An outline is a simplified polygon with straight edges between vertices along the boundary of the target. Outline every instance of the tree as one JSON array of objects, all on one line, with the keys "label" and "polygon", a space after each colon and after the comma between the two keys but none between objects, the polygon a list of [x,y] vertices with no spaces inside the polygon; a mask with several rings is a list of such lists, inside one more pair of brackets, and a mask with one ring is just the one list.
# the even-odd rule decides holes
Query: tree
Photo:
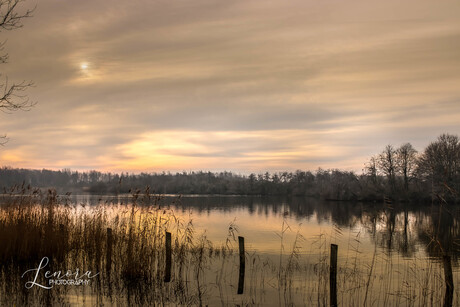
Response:
[{"label": "tree", "polygon": [[402,175],[404,180],[404,190],[408,192],[409,186],[409,181],[413,174],[415,170],[417,161],[417,152],[410,143],[405,143],[398,148],[396,152],[397,158],[397,163],[398,169]]},{"label": "tree", "polygon": [[438,137],[438,139],[427,146],[420,158],[418,166],[418,171],[421,177],[427,181],[430,181],[434,187],[459,188],[456,186],[459,182],[460,170],[460,141],[457,135],[443,134]]},{"label": "tree", "polygon": [[[20,110],[29,110],[35,103],[31,102],[25,92],[33,84],[32,82],[22,81],[18,83],[9,83],[6,75],[4,83],[0,83],[0,111],[8,113]],[[23,27],[23,19],[31,17],[34,9],[21,10],[19,7],[24,0],[0,0],[0,31],[4,30],[8,31],[17,29]],[[0,64],[8,63],[8,53],[0,55]],[[4,144],[7,136],[0,136],[0,144]],[[4,42],[0,44],[0,50],[4,50]]]},{"label": "tree", "polygon": [[392,145],[387,145],[383,151],[378,157],[378,166],[384,175],[387,176],[390,187],[392,193],[395,192],[396,182],[396,175],[395,177],[397,166],[396,162],[397,158],[397,152]]},{"label": "tree", "polygon": [[378,157],[372,156],[369,161],[365,164],[365,168],[364,169],[367,176],[371,178],[372,183],[375,185],[377,184],[377,165]]}]

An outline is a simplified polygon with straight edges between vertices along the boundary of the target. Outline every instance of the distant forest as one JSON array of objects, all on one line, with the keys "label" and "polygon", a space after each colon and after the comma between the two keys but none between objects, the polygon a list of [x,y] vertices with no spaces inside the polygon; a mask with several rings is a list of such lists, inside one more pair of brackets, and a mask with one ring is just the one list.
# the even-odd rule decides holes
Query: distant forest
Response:
[{"label": "distant forest", "polygon": [[448,202],[458,202],[459,198],[457,193],[460,189],[460,142],[458,136],[449,134],[442,134],[421,152],[417,152],[409,142],[398,147],[388,145],[379,153],[371,157],[365,164],[361,174],[337,169],[319,169],[315,171],[303,171],[240,175],[229,172],[211,173],[213,172],[149,173],[131,174],[127,173],[115,174],[96,171],[80,172],[66,169],[58,171],[46,170],[17,169],[6,167],[0,168],[0,187],[4,193],[10,193],[15,190],[33,187],[44,188],[54,188],[61,192],[80,192],[103,193],[135,193],[139,189],[160,194],[202,194],[311,196],[331,200],[341,200],[378,201],[385,200],[412,201],[432,201],[433,199]]}]

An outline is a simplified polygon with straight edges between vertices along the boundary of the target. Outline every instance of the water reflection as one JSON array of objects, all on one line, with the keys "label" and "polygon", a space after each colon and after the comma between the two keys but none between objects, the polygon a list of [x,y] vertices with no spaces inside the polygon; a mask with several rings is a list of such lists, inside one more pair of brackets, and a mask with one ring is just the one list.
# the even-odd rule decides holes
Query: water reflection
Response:
[{"label": "water reflection", "polygon": [[184,197],[174,206],[184,211],[191,209],[199,214],[212,214],[219,211],[232,212],[239,208],[245,209],[255,219],[273,214],[281,218],[288,215],[291,220],[306,223],[335,225],[344,229],[363,229],[374,243],[389,253],[396,252],[407,258],[412,258],[421,247],[429,257],[438,258],[445,254],[453,255],[455,262],[460,254],[460,246],[458,242],[460,236],[459,223],[460,211],[458,207],[437,204],[429,205],[423,205],[407,203],[395,204],[375,203],[327,202],[316,199],[308,198],[220,197]]},{"label": "water reflection", "polygon": [[[293,223],[335,225],[343,229],[363,229],[373,242],[389,253],[396,252],[407,258],[412,258],[421,247],[429,257],[438,258],[445,254],[452,255],[456,263],[460,252],[460,231],[459,226],[460,210],[457,206],[441,204],[421,205],[414,203],[399,203],[393,204],[379,203],[337,202],[323,201],[315,198],[293,197],[288,198],[284,197],[208,196],[184,196],[168,195],[163,198],[161,204],[165,206],[171,206],[185,214],[191,211],[200,216],[208,216],[210,220],[215,219],[218,213],[227,213],[227,217],[239,210],[256,220],[264,217],[277,216],[281,228],[282,218],[287,216]],[[72,197],[72,201],[92,205],[103,203],[121,204],[130,202],[130,195],[114,196],[77,195]],[[226,219],[219,224],[226,225],[230,220]]]},{"label": "water reflection", "polygon": [[[112,305],[150,305],[157,303],[166,305],[257,304],[269,305],[274,301],[276,305],[303,304],[309,300],[325,302],[327,295],[326,283],[328,243],[339,244],[339,300],[344,305],[348,302],[361,302],[363,294],[398,291],[398,280],[390,286],[381,281],[375,281],[374,291],[371,284],[367,279],[377,251],[384,255],[382,263],[395,261],[396,265],[373,271],[376,280],[397,269],[413,282],[420,278],[417,272],[429,269],[427,276],[435,276],[430,259],[441,259],[443,254],[451,255],[456,266],[460,249],[456,243],[460,235],[458,227],[459,210],[455,206],[373,203],[329,202],[308,198],[189,196],[139,197],[135,207],[131,196],[106,196],[78,195],[53,204],[49,199],[28,211],[19,206],[1,208],[0,239],[1,303],[7,305],[11,302],[21,305],[60,305],[65,304]],[[51,291],[36,288],[26,289],[21,275],[28,269],[35,267],[44,255],[51,257],[53,268],[92,270],[103,273],[87,288],[54,287]],[[228,224],[235,219],[240,235],[244,236],[248,245],[245,288],[244,296],[236,296],[238,277],[238,255],[223,247],[229,235]],[[171,283],[164,283],[164,230],[172,231],[174,239]],[[189,228],[187,224],[173,227],[172,217],[186,221],[192,216],[194,228]],[[416,267],[412,259],[429,259],[421,267]],[[437,280],[429,283],[432,288],[440,288]],[[166,221],[164,212],[171,212],[170,220]],[[434,301],[442,299],[442,294],[436,294]],[[407,261],[398,262],[399,255]],[[296,241],[300,234],[305,240]],[[284,234],[285,225],[291,229]],[[298,293],[292,289],[304,289]],[[45,282],[42,275],[38,281]],[[223,244],[210,244],[219,241]],[[187,241],[193,235],[193,241]]]}]

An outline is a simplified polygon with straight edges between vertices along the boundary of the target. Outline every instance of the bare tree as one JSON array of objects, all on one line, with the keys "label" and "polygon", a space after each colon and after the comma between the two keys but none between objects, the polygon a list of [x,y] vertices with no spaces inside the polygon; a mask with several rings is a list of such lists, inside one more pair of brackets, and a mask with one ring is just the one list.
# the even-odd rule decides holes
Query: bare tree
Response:
[{"label": "bare tree", "polygon": [[460,173],[460,141],[458,135],[443,134],[438,137],[438,139],[427,146],[420,158],[419,165],[418,164],[420,176],[426,180],[431,180],[432,183],[437,186],[449,186],[458,184]]},{"label": "bare tree", "polygon": [[367,176],[371,178],[372,183],[375,185],[377,184],[377,177],[378,167],[377,165],[378,157],[372,156],[369,161],[365,164],[365,168],[364,169]]},{"label": "bare tree", "polygon": [[397,152],[392,145],[387,145],[383,151],[378,157],[378,161],[377,162],[378,166],[383,174],[388,177],[388,182],[390,186],[392,192],[395,192],[396,184],[397,156]]},{"label": "bare tree", "polygon": [[409,188],[409,181],[413,174],[415,170],[417,161],[417,152],[410,143],[405,143],[398,148],[396,152],[397,156],[397,163],[398,169],[402,175],[404,180],[404,188],[407,192]]},{"label": "bare tree", "polygon": [[[0,84],[0,111],[7,113],[13,112],[19,110],[28,110],[36,104],[30,101],[28,96],[24,92],[34,84],[32,82],[24,81],[13,83],[8,82],[8,77],[4,76],[5,81]],[[23,19],[31,17],[34,9],[21,9],[20,4],[25,0],[0,0],[0,31],[4,30],[8,31],[17,29],[23,27]],[[8,63],[8,53],[0,54],[0,64]],[[4,144],[6,141],[6,136],[0,136],[0,144]],[[4,49],[5,42],[0,44],[0,52]]]}]

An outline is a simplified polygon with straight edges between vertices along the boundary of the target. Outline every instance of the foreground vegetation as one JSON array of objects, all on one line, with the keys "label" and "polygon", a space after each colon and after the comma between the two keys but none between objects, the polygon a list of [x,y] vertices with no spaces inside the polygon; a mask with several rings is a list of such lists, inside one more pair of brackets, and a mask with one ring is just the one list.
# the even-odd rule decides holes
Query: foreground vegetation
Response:
[{"label": "foreground vegetation", "polygon": [[[266,255],[250,250],[246,252],[246,271],[244,293],[237,295],[238,265],[235,238],[237,226],[232,223],[228,224],[228,234],[221,245],[215,245],[202,234],[195,233],[192,221],[179,219],[164,198],[150,194],[148,190],[134,193],[127,204],[104,203],[94,206],[71,203],[67,197],[60,197],[52,190],[45,192],[25,188],[25,193],[19,191],[4,198],[0,211],[0,279],[0,305],[62,305],[66,304],[109,305],[194,305],[287,306],[294,305],[327,306],[329,298],[329,243],[333,243],[346,232],[337,225],[330,233],[322,233],[309,239],[298,234],[293,242],[284,242],[284,234],[291,229],[285,220],[280,227],[280,254]],[[362,234],[360,230],[349,232],[348,245],[339,247],[338,300],[341,306],[438,306],[444,302],[444,283],[442,265],[429,259],[399,258],[376,246],[372,257],[363,257]],[[56,286],[48,290],[37,287],[26,289],[24,285],[31,277],[21,278],[25,271],[36,267],[44,256],[49,257],[51,270],[88,270],[101,273],[86,287]],[[165,230],[173,233],[171,282],[165,282]],[[375,226],[367,230],[377,238],[379,228]],[[391,218],[382,216],[383,222],[392,225]],[[459,290],[455,289],[454,304],[458,301]],[[39,276],[38,282],[46,284],[45,276]],[[458,274],[453,281],[458,285]],[[376,217],[369,217],[375,224]]]}]

